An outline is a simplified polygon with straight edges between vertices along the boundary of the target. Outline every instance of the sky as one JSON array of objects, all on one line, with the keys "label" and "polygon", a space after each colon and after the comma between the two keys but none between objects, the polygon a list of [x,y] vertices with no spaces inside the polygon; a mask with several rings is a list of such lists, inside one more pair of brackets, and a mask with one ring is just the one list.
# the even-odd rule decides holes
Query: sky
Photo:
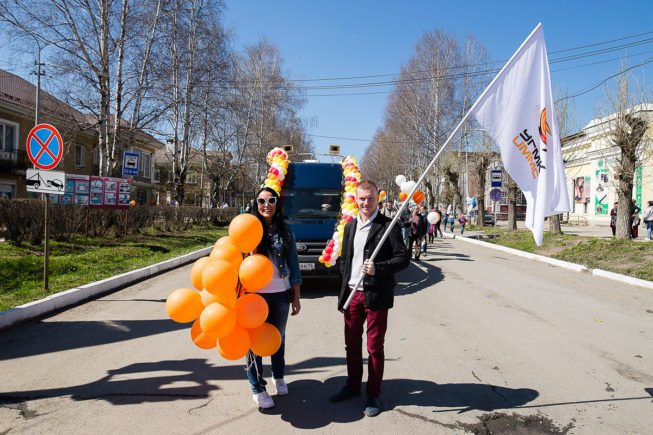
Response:
[{"label": "sky", "polygon": [[[264,38],[278,46],[285,61],[285,68],[291,78],[299,80],[389,74],[396,74],[412,55],[416,44],[423,33],[442,29],[463,42],[468,34],[474,34],[487,48],[492,60],[507,60],[540,21],[543,26],[550,62],[561,57],[646,40],[650,41],[600,55],[551,64],[552,85],[566,88],[572,95],[597,83],[618,72],[621,58],[628,56],[628,67],[653,58],[653,5],[649,0],[595,1],[434,1],[342,0],[319,1],[291,0],[226,0],[225,23],[233,32],[234,48],[238,49]],[[327,91],[307,90],[307,102],[301,116],[314,122],[310,131],[317,154],[327,154],[329,144],[340,144],[342,154],[361,158],[376,130],[382,126],[387,94],[336,96],[316,96],[331,93],[354,93],[380,91],[390,91],[392,87]],[[577,122],[581,128],[595,116],[605,94],[604,85],[574,99]],[[653,62],[642,68],[636,68],[631,71],[653,89]],[[552,53],[558,51],[645,33],[652,33],[570,52]],[[303,84],[338,84],[385,80],[393,77],[381,77],[368,79],[320,82],[297,82]],[[331,161],[328,156],[319,156],[322,161]],[[343,140],[334,137],[360,139],[364,140]]]},{"label": "sky", "polygon": [[[284,60],[285,69],[292,80],[396,74],[412,55],[416,44],[425,32],[442,30],[462,41],[471,33],[484,44],[493,60],[507,60],[540,21],[542,22],[552,71],[552,86],[566,88],[571,96],[619,72],[620,59],[627,55],[629,67],[653,58],[653,5],[650,0],[538,1],[518,1],[370,0],[225,0],[224,23],[232,35],[234,50],[240,50],[264,38],[278,47]],[[324,161],[332,161],[326,154],[331,143],[340,145],[342,154],[361,158],[376,130],[382,126],[386,101],[392,86],[331,90],[306,90],[307,100],[301,116],[309,121],[311,135],[318,157]],[[17,54],[3,45],[7,35],[0,35],[0,67],[18,74],[31,81],[36,79],[29,74],[33,60],[31,53]],[[576,121],[581,128],[595,117],[605,95],[604,85],[575,98]],[[641,41],[642,43],[615,51],[564,62],[552,62],[561,57]],[[334,80],[314,82],[295,82],[304,85],[336,85],[394,79],[390,76],[352,80]],[[633,73],[653,90],[653,61],[644,67],[632,69]],[[633,36],[638,36],[573,51],[555,52]],[[382,92],[377,94],[327,96],[323,94]],[[47,75],[42,81],[44,90],[50,88]]]}]

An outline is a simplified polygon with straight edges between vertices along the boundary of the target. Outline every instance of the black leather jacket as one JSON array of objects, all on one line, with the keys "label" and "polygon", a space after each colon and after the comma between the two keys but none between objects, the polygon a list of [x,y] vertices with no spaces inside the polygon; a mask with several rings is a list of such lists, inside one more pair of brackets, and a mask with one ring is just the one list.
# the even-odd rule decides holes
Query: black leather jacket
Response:
[{"label": "black leather jacket", "polygon": [[[410,261],[406,247],[403,241],[399,227],[395,225],[382,246],[374,261],[375,269],[375,276],[366,275],[362,282],[366,306],[373,310],[393,308],[394,296],[394,289],[396,285],[394,274],[407,267]],[[338,309],[342,309],[350,292],[348,285],[351,275],[351,265],[353,254],[353,245],[357,222],[357,218],[345,225],[340,265],[342,280],[338,301]],[[365,246],[365,259],[369,258],[372,254],[390,223],[392,221],[379,212],[373,221]]]}]

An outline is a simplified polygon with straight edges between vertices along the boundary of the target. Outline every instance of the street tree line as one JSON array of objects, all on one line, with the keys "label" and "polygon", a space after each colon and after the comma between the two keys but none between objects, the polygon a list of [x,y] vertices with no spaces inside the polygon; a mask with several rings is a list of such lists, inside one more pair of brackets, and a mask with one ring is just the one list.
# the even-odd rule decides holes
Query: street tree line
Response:
[{"label": "street tree line", "polygon": [[0,25],[16,48],[23,51],[43,50],[43,56],[58,79],[55,83],[56,94],[76,108],[90,115],[88,123],[79,128],[91,128],[98,133],[99,175],[115,177],[119,173],[123,149],[146,139],[141,132],[146,132],[166,143],[171,168],[173,197],[179,205],[184,203],[184,185],[190,170],[200,161],[207,178],[212,181],[211,204],[217,205],[219,191],[251,190],[263,180],[267,169],[265,158],[270,148],[280,145],[293,145],[295,152],[312,152],[306,121],[299,116],[305,101],[302,90],[289,81],[280,51],[270,41],[262,40],[239,51],[232,47],[232,36],[223,23],[223,3],[219,0],[55,0],[47,2],[35,0],[9,0],[0,4]]}]

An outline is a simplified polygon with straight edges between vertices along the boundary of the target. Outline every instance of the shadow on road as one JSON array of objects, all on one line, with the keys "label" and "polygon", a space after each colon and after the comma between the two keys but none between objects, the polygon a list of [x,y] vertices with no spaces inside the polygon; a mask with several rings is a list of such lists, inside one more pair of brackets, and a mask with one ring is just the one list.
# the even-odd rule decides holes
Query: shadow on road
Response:
[{"label": "shadow on road", "polygon": [[432,265],[427,262],[422,261],[417,264],[411,261],[410,265],[405,269],[396,275],[398,284],[395,290],[395,296],[404,296],[418,292],[436,284],[443,280],[444,276],[440,268]]},{"label": "shadow on road", "polygon": [[[0,337],[0,360],[7,360],[15,358],[45,354],[124,341],[189,328],[191,324],[184,324],[176,323],[168,319],[160,319],[158,320],[122,320],[98,321],[39,322],[24,328],[15,328]],[[43,340],[44,335],[51,338],[47,340]]]},{"label": "shadow on road", "polygon": [[[399,406],[442,407],[463,407],[464,411],[471,410],[491,411],[523,405],[537,398],[539,394],[535,389],[514,389],[485,384],[437,384],[428,380],[390,379],[383,382],[382,406],[384,410],[391,410]],[[292,393],[287,396],[275,397],[276,408],[263,411],[265,414],[280,415],[283,420],[289,422],[293,427],[301,429],[314,429],[324,427],[332,423],[348,423],[364,418],[365,394],[345,402],[333,404],[327,399],[339,390],[345,383],[345,377],[335,377],[322,382],[315,380],[301,380],[289,383],[289,387]]]}]

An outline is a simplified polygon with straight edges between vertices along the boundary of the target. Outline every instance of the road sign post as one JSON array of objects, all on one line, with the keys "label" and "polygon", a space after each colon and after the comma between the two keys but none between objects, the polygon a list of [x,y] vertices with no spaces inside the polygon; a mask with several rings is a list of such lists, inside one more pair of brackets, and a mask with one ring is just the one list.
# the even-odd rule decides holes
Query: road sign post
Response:
[{"label": "road sign post", "polygon": [[[45,171],[53,169],[59,164],[63,156],[63,141],[61,135],[55,127],[49,124],[36,124],[28,134],[26,144],[27,155],[36,168]],[[32,180],[32,187],[36,186],[36,190],[30,190],[33,191],[42,192],[40,179],[44,181],[43,189],[49,188],[54,186],[55,190],[45,192],[44,235],[44,268],[43,272],[44,280],[44,289],[49,290],[49,283],[48,278],[49,272],[49,196],[51,193],[58,194],[63,194],[65,183],[65,174],[59,190],[59,185],[54,182],[61,179],[56,176],[52,177],[36,174],[31,175],[36,179],[30,179],[29,170],[25,181]]]}]

